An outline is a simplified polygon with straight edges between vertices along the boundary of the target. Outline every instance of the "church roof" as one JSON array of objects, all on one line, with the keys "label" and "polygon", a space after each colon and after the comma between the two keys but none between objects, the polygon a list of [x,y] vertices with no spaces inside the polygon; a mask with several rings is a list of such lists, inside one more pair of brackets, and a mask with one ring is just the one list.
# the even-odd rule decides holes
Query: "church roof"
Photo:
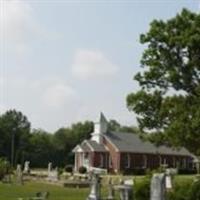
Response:
[{"label": "church roof", "polygon": [[155,153],[171,155],[176,155],[193,156],[184,148],[179,149],[181,150],[177,150],[164,146],[157,147],[153,144],[147,141],[142,141],[137,134],[129,133],[112,132],[108,132],[105,136],[120,152],[125,152],[144,153],[155,154]]},{"label": "church roof", "polygon": [[73,152],[77,152],[80,148],[83,152],[89,152],[93,151],[98,152],[106,152],[108,151],[103,144],[99,144],[95,141],[89,140],[84,140],[81,144],[76,146],[73,150]]},{"label": "church roof", "polygon": [[100,144],[99,145],[96,141],[88,140],[87,141],[90,146],[91,146],[94,151],[99,152],[106,152],[107,150],[104,145]]}]

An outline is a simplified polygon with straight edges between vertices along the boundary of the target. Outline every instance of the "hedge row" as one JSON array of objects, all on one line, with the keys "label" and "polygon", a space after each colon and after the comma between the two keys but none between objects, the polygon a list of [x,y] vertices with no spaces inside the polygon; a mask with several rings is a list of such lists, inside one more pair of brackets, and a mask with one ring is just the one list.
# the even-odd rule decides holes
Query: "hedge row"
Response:
[{"label": "hedge row", "polygon": [[[200,200],[200,179],[196,180],[196,181],[192,179],[186,178],[182,178],[174,182],[173,188],[172,190],[167,192],[166,196],[166,200]],[[137,181],[134,187],[134,195],[136,200],[149,200],[150,198],[150,181],[151,179],[149,175],[141,180]]]}]

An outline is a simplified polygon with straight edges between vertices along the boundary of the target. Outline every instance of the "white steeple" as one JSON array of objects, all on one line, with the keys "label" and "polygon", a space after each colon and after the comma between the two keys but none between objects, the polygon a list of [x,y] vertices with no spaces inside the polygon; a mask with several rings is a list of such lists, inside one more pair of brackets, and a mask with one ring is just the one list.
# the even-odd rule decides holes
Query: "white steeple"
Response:
[{"label": "white steeple", "polygon": [[95,141],[100,144],[102,143],[103,135],[104,133],[105,135],[108,129],[108,123],[103,113],[101,111],[100,116],[99,122],[96,122],[94,126],[94,133],[93,131],[91,140]]}]

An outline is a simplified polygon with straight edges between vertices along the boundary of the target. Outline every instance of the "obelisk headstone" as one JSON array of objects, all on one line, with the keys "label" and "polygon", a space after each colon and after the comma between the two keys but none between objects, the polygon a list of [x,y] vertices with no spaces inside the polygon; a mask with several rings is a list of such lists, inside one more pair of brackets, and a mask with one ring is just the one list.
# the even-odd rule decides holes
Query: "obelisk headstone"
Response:
[{"label": "obelisk headstone", "polygon": [[167,176],[163,173],[159,174],[154,174],[151,180],[150,195],[150,200],[165,200],[166,185],[165,184],[165,176]]},{"label": "obelisk headstone", "polygon": [[25,174],[29,174],[30,172],[30,161],[25,161],[24,166],[24,172]]},{"label": "obelisk headstone", "polygon": [[90,193],[87,199],[88,200],[100,200],[100,179],[99,174],[97,174],[93,172],[92,176],[91,189]]},{"label": "obelisk headstone", "polygon": [[48,175],[48,177],[52,169],[52,163],[50,161],[48,164],[48,170],[47,168],[48,172],[47,171]]},{"label": "obelisk headstone", "polygon": [[16,178],[17,184],[22,185],[23,183],[23,173],[21,167],[21,165],[19,164],[17,165],[16,174]]}]

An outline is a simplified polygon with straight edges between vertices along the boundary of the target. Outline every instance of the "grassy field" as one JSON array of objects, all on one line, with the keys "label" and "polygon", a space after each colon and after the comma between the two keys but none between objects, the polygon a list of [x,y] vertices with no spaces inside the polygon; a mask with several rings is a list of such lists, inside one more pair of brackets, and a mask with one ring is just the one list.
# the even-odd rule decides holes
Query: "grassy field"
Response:
[{"label": "grassy field", "polygon": [[50,193],[49,200],[85,200],[88,194],[88,189],[73,189],[65,188],[57,186],[46,184],[30,182],[31,183],[26,183],[26,184],[22,186],[5,184],[0,183],[0,200],[17,200],[18,197],[24,197],[22,198],[30,197],[34,196],[36,192],[41,191],[49,191]]},{"label": "grassy field", "polygon": [[[31,197],[35,196],[36,192],[43,191],[47,191],[50,193],[49,200],[85,200],[89,193],[89,188],[85,189],[80,189],[66,188],[59,186],[36,182],[26,182],[25,185],[21,186],[14,184],[4,184],[0,183],[0,200],[17,200],[17,198],[21,197],[26,199],[27,197]],[[192,181],[194,177],[195,176],[191,176],[185,175],[187,176],[180,175],[182,176],[176,176],[175,178],[175,182],[177,182],[181,183],[188,180]],[[106,181],[102,181],[102,183],[103,187],[104,187],[102,192],[104,197],[107,192]],[[140,183],[142,182],[144,177],[135,177],[135,182],[136,186]],[[115,176],[111,178],[118,180],[122,177]],[[130,176],[129,178],[134,178]]]}]

